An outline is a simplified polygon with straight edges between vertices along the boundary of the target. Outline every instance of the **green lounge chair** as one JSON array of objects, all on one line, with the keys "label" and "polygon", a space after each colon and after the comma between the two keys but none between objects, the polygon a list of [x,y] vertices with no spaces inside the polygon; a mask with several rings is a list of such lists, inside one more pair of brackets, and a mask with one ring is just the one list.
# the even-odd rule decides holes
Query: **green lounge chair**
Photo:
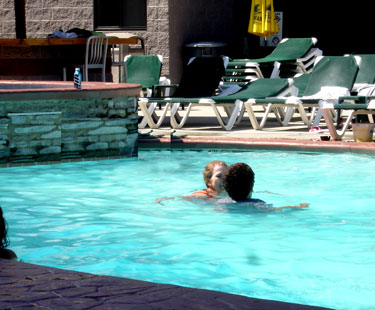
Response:
[{"label": "green lounge chair", "polygon": [[[375,82],[375,54],[357,54],[359,55],[354,55],[361,58],[361,62],[360,64],[358,73],[352,89],[351,91],[351,95],[353,96],[357,95],[359,90],[367,86],[368,85],[373,85]],[[337,114],[336,119],[340,119],[341,109],[337,109],[336,112]]]},{"label": "green lounge chair", "polygon": [[[149,126],[152,128],[158,128],[165,117],[167,109],[170,108],[170,122],[172,128],[182,128],[185,124],[189,117],[190,112],[193,106],[210,106],[213,110],[220,126],[226,130],[231,130],[233,126],[241,121],[244,113],[244,106],[243,102],[249,98],[262,98],[278,96],[285,96],[289,94],[296,95],[295,88],[292,87],[293,81],[292,79],[267,79],[258,79],[244,86],[242,89],[235,93],[227,96],[217,96],[194,98],[183,98],[179,97],[175,98],[168,98],[162,101],[167,107],[164,114],[163,114],[156,123],[149,114],[147,117]],[[177,112],[180,104],[186,104],[187,108],[183,117]],[[222,108],[227,117],[226,122],[224,119],[218,108]],[[146,105],[144,104],[140,106],[143,112],[147,113]],[[150,98],[149,101],[160,103],[157,99]],[[268,112],[272,111],[270,107]]]},{"label": "green lounge chair", "polygon": [[[150,97],[161,91],[157,88],[161,85],[170,85],[170,80],[160,76],[162,67],[163,57],[160,55],[129,55],[125,57],[125,70],[123,70],[122,78],[122,82],[132,83],[141,85],[142,89],[140,93],[140,97]],[[139,120],[139,128],[143,128],[148,124],[145,118]]]},{"label": "green lounge chair", "polygon": [[[253,59],[235,59],[229,62],[226,76],[224,77],[224,81],[235,81],[235,79],[241,82],[241,79],[252,79],[252,77],[261,78],[265,76],[269,76],[272,78],[280,77],[280,71],[289,71],[281,75],[283,77],[292,77],[299,73],[299,74],[311,72],[311,69],[317,57],[322,55],[322,51],[313,47],[317,43],[317,38],[286,38],[281,41],[271,54],[263,58]],[[268,69],[272,73],[265,72]]]},{"label": "green lounge chair", "polygon": [[[322,115],[328,128],[330,135],[333,140],[341,140],[344,136],[349,127],[352,122],[354,117],[358,115],[367,115],[369,120],[373,124],[375,119],[371,116],[375,114],[375,84],[365,86],[358,91],[358,96],[351,96],[343,97],[339,98],[339,103],[333,105],[327,104],[322,107]],[[340,112],[338,111],[346,110],[348,113],[346,117],[346,121],[341,124],[343,128],[339,129],[337,124],[336,124],[333,116],[335,111]]]},{"label": "green lounge chair", "polygon": [[[287,125],[297,109],[302,120],[307,127],[317,126],[321,118],[321,107],[324,103],[337,101],[339,97],[349,94],[354,84],[357,74],[361,58],[352,56],[319,56],[309,77],[307,85],[305,90],[303,96],[290,98],[275,98],[271,100],[251,98],[244,103],[253,128],[259,130],[263,128],[266,122],[268,115],[265,113],[259,123],[254,112],[255,106],[263,106],[268,108],[270,105],[276,108],[287,108],[287,114],[282,125]],[[305,108],[312,108],[313,110],[309,119],[305,112]]]},{"label": "green lounge chair", "polygon": [[125,57],[125,69],[122,78],[122,82],[133,83],[142,85],[142,91],[141,96],[151,96],[154,90],[154,86],[159,84],[163,59],[161,55],[130,55]]},{"label": "green lounge chair", "polygon": [[304,96],[305,91],[306,91],[309,80],[311,75],[310,73],[305,73],[307,74],[302,74],[297,76],[293,78],[295,87],[298,88],[298,96],[300,97]]},{"label": "green lounge chair", "polygon": [[358,90],[369,84],[374,84],[375,82],[375,54],[358,54],[358,55],[361,59],[361,63],[359,69],[352,91],[355,95],[358,91]]},{"label": "green lounge chair", "polygon": [[[221,79],[225,71],[225,57],[193,57],[184,70],[183,75],[179,84],[170,86],[176,87],[172,98],[177,97],[188,98],[209,97],[215,94]],[[140,98],[138,104],[149,127],[154,128],[160,127],[168,111],[172,100],[164,97],[162,98]],[[162,115],[159,119],[155,112],[157,106],[165,108],[161,111]],[[144,126],[139,125],[139,128],[144,128]]]}]

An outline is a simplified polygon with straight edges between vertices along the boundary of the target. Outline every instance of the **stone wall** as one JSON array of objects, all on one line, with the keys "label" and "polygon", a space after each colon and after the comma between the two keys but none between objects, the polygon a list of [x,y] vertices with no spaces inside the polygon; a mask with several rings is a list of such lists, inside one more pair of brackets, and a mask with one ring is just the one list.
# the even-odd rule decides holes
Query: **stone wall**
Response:
[{"label": "stone wall", "polygon": [[63,100],[7,102],[0,102],[0,164],[15,163],[55,161],[99,157],[137,156],[137,124],[138,123],[136,97],[120,97],[110,99],[99,99]]},{"label": "stone wall", "polygon": [[0,164],[2,159],[9,157],[9,128],[9,118],[0,117]]},{"label": "stone wall", "polygon": [[47,160],[58,160],[61,152],[61,112],[53,112],[41,113],[8,113],[8,133],[7,135],[8,147],[5,151],[9,157],[13,157],[17,161],[24,161],[31,160],[36,157],[42,158],[44,157],[49,159]]}]

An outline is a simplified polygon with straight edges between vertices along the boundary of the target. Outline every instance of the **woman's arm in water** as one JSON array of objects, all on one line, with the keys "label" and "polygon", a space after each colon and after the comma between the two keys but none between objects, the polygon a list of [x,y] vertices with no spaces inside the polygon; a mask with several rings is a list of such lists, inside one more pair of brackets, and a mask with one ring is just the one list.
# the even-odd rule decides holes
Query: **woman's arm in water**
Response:
[{"label": "woman's arm in water", "polygon": [[308,207],[309,205],[309,203],[300,203],[299,205],[291,206],[283,206],[274,208],[273,210],[279,210],[289,208],[296,208],[296,209]]}]

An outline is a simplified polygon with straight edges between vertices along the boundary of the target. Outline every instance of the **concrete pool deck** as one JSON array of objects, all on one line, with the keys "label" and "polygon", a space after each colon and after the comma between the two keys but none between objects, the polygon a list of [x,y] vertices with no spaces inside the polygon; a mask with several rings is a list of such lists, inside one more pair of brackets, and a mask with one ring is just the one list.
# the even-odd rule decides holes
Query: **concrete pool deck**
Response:
[{"label": "concrete pool deck", "polygon": [[[123,309],[188,309],[195,310],[260,309],[269,310],[282,309],[317,310],[326,308],[259,299],[207,290],[196,289],[172,285],[154,283],[110,276],[102,276],[65,270],[19,262],[0,259],[0,309]],[[320,136],[328,133],[309,133],[306,127],[297,120],[292,122],[293,127],[279,127],[273,122],[262,131],[251,130],[248,120],[244,119],[239,126],[228,132],[218,127],[210,110],[193,110],[193,116],[184,129],[173,131],[167,125],[156,130],[144,129],[140,130],[141,135],[139,141],[139,146],[168,147],[178,147],[182,146],[195,147],[204,145],[209,146],[252,148],[284,148],[303,150],[321,150],[339,152],[345,151],[375,154],[375,142],[355,143],[350,132],[344,137],[343,141],[320,141]],[[320,124],[324,131],[324,124]],[[206,115],[203,119],[200,115]]]},{"label": "concrete pool deck", "polygon": [[[348,130],[341,141],[325,141],[321,139],[329,136],[329,132],[323,121],[319,125],[323,132],[313,132],[312,134],[299,118],[293,118],[288,126],[281,126],[271,117],[262,131],[252,129],[249,119],[245,116],[239,125],[234,127],[231,131],[226,131],[219,126],[216,118],[211,108],[207,107],[194,107],[186,124],[182,129],[171,129],[168,117],[159,129],[151,129],[147,128],[139,130],[140,135],[139,140],[141,146],[182,147],[182,146],[193,147],[198,147],[202,145],[212,146],[219,145],[223,147],[258,148],[284,149],[305,150],[317,150],[337,152],[347,151],[361,153],[375,154],[375,142],[354,142],[352,131]],[[157,115],[161,112],[157,110]],[[257,116],[261,115],[259,111]]]},{"label": "concrete pool deck", "polygon": [[172,285],[160,284],[123,278],[107,276],[102,276],[47,267],[8,260],[0,259],[0,309],[28,310],[35,309],[49,309],[58,310],[77,309],[146,310],[164,309],[177,310],[183,309],[196,310],[240,310],[244,309],[285,310],[316,310],[328,308],[301,305],[253,298],[207,290],[196,289]]}]

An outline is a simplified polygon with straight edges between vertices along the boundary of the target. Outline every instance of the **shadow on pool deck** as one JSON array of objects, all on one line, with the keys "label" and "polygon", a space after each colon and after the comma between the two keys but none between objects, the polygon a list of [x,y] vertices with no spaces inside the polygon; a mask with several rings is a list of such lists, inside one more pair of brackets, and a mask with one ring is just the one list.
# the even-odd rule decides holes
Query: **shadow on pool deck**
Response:
[{"label": "shadow on pool deck", "polygon": [[252,298],[213,291],[189,288],[172,285],[160,284],[109,276],[102,276],[53,268],[8,260],[0,259],[0,309],[65,309],[130,309],[134,310],[175,309],[207,310],[250,309],[278,310],[289,309],[297,310],[329,309],[320,307],[308,306]]}]

